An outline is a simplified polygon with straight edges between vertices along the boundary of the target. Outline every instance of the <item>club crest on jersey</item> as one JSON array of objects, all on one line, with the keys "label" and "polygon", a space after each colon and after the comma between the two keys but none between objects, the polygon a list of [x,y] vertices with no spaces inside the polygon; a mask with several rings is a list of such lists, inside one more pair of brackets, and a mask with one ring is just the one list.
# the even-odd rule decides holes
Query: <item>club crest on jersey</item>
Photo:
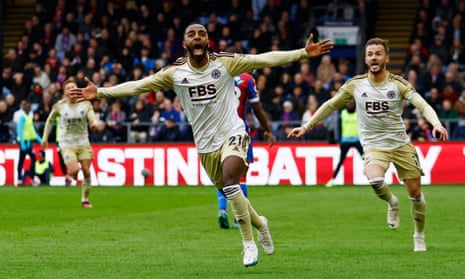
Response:
[{"label": "club crest on jersey", "polygon": [[386,93],[388,94],[386,94],[389,99],[394,99],[396,95],[395,91],[391,90]]},{"label": "club crest on jersey", "polygon": [[215,79],[219,79],[221,75],[221,72],[218,70],[216,69],[212,71],[211,76],[211,77]]}]

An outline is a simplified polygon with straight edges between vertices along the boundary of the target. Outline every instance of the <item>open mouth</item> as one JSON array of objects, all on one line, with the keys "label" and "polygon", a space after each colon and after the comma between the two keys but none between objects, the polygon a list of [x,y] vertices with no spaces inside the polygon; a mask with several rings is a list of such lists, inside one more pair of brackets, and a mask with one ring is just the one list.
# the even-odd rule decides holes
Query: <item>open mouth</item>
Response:
[{"label": "open mouth", "polygon": [[371,65],[370,63],[370,68],[379,68],[379,64],[377,63],[372,63]]},{"label": "open mouth", "polygon": [[197,43],[193,44],[192,48],[193,52],[197,53],[202,52],[203,52],[204,48],[202,44],[200,43]]},{"label": "open mouth", "polygon": [[200,43],[194,43],[192,46],[191,51],[192,49],[192,54],[198,56],[202,56],[204,53],[204,49],[205,49],[203,45]]}]

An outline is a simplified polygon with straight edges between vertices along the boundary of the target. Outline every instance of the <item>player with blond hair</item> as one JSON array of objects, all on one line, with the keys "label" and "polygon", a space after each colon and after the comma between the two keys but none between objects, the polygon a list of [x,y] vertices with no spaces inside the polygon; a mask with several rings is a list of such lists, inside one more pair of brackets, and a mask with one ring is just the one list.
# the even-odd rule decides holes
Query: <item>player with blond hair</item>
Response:
[{"label": "player with blond hair", "polygon": [[355,100],[358,120],[359,133],[364,152],[364,172],[370,184],[377,196],[388,203],[387,223],[392,230],[399,227],[398,199],[391,191],[385,181],[385,174],[391,162],[395,166],[400,179],[404,181],[411,204],[411,212],[414,224],[414,252],[426,251],[424,231],[426,208],[425,198],[421,190],[421,177],[423,173],[416,150],[406,133],[402,117],[402,100],[406,99],[418,109],[433,126],[433,135],[437,135],[440,140],[448,140],[448,132],[441,124],[435,111],[416,91],[412,85],[403,78],[387,71],[387,64],[389,60],[388,42],[380,38],[372,38],[365,43],[365,63],[368,68],[368,73],[353,77],[342,86],[334,97],[324,103],[316,112],[310,120],[301,127],[295,128],[289,132],[288,137],[301,137],[332,112]]},{"label": "player with blond hair", "polygon": [[46,121],[43,133],[43,139],[42,144],[43,148],[48,148],[48,137],[53,124],[57,121],[58,129],[58,135],[57,135],[59,147],[68,170],[69,175],[76,178],[80,169],[82,169],[84,177],[81,194],[81,205],[85,208],[92,208],[89,198],[91,185],[91,178],[90,167],[93,157],[93,152],[89,142],[88,125],[92,130],[96,125],[96,120],[93,108],[89,101],[81,102],[76,102],[69,98],[69,94],[72,89],[77,87],[75,79],[68,79],[63,84],[63,98],[54,105]]}]

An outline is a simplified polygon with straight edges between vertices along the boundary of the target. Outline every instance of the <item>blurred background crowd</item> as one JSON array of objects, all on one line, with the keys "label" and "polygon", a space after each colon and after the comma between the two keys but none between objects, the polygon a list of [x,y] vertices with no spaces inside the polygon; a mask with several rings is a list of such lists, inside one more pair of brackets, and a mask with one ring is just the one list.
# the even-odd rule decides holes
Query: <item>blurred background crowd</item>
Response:
[{"label": "blurred background crowd", "polygon": [[[85,86],[84,77],[88,77],[98,86],[111,86],[125,81],[140,79],[158,71],[183,55],[182,41],[184,26],[197,20],[206,26],[210,35],[210,49],[216,52],[225,51],[247,53],[261,53],[266,51],[300,48],[311,32],[318,36],[316,22],[327,17],[348,17],[352,20],[364,19],[364,37],[376,36],[373,29],[376,17],[377,1],[369,0],[349,1],[272,0],[268,1],[252,0],[248,1],[234,0],[217,1],[171,0],[154,1],[132,0],[35,0],[33,16],[24,23],[24,31],[14,46],[3,52],[2,93],[0,97],[0,142],[15,142],[15,116],[23,99],[31,103],[36,127],[41,134],[44,122],[54,103],[62,98],[62,82],[73,75],[80,86]],[[405,54],[405,62],[400,72],[435,109],[454,140],[465,140],[465,31],[464,26],[465,0],[422,0],[419,6],[409,40],[410,46]],[[364,73],[356,68],[357,61],[363,58],[326,55],[317,59],[308,59],[281,67],[267,68],[253,72],[262,103],[272,122],[273,132],[278,141],[286,141],[287,130],[307,121],[322,102],[332,97],[343,83],[354,75]],[[93,106],[99,120],[98,128],[91,132],[91,142],[126,143],[192,141],[192,134],[184,113],[174,93],[170,91],[148,92],[136,97],[113,100],[102,99],[93,101]],[[434,141],[430,127],[406,101],[403,114],[406,128],[414,141]],[[300,140],[338,142],[338,116],[337,112]],[[249,122],[253,139],[262,141],[262,133],[251,112]],[[331,14],[330,6],[334,3],[343,8]],[[15,1],[10,1],[4,6],[15,5]]]}]

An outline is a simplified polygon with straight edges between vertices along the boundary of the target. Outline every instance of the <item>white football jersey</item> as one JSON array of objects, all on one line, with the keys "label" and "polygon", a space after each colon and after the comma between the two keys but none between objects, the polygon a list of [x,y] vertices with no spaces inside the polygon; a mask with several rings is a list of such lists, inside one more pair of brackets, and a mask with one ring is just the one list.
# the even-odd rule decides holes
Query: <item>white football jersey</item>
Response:
[{"label": "white football jersey", "polygon": [[88,126],[88,121],[93,122],[95,117],[91,103],[88,101],[77,103],[70,103],[65,100],[61,100],[53,106],[52,110],[47,119],[45,128],[44,129],[44,136],[48,136],[52,124],[58,116],[58,143],[60,148],[78,146],[89,145]]},{"label": "white football jersey", "polygon": [[406,133],[404,124],[402,118],[402,100],[407,99],[409,94],[416,93],[413,88],[399,77],[395,75],[389,75],[389,77],[384,83],[378,84],[373,84],[365,75],[354,79],[350,82],[340,91],[344,92],[345,90],[352,91],[356,104],[360,140],[365,150],[373,148],[378,149],[394,149],[407,143],[411,140]]},{"label": "white football jersey", "polygon": [[365,151],[370,149],[387,150],[395,149],[411,141],[406,132],[402,117],[402,99],[411,100],[413,105],[423,112],[430,123],[435,124],[440,123],[434,111],[421,97],[411,85],[410,83],[400,76],[388,73],[386,80],[380,83],[376,84],[370,81],[367,74],[360,75],[356,76],[348,81],[340,88],[335,96],[321,106],[306,126],[312,127],[327,116],[332,111],[345,105],[354,99],[356,103],[359,133],[360,141]]}]

